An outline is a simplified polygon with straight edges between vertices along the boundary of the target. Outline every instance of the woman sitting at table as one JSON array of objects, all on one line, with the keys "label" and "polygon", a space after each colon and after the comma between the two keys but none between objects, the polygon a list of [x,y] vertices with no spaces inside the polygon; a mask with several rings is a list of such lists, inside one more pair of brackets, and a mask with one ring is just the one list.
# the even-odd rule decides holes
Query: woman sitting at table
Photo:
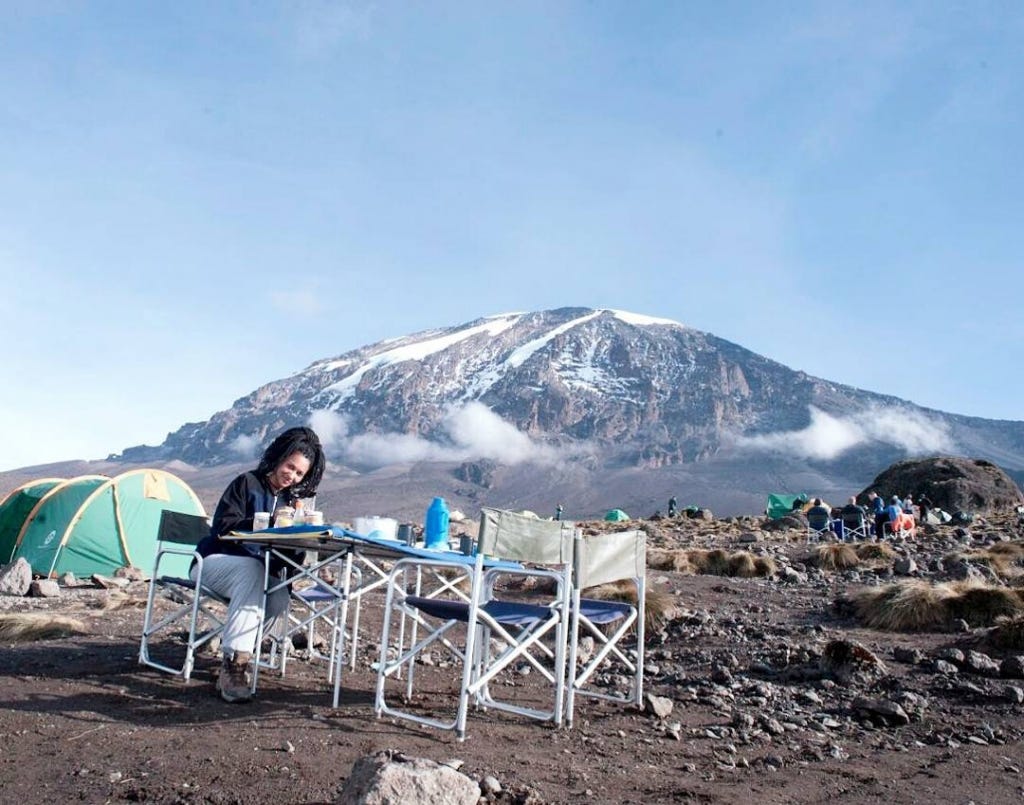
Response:
[{"label": "woman sitting at table", "polygon": [[[229,603],[222,639],[223,660],[216,688],[226,702],[241,702],[251,699],[251,683],[247,672],[265,618],[272,621],[286,610],[289,591],[284,587],[271,595],[264,613],[264,561],[258,547],[219,538],[233,531],[252,531],[255,512],[274,512],[278,505],[293,505],[297,499],[315,495],[325,467],[324,453],[316,433],[309,428],[297,427],[284,431],[267,447],[256,469],[238,476],[225,490],[215,510],[210,534],[198,544],[197,550],[203,558],[203,586],[228,599]],[[270,569],[274,574],[283,568],[283,562]],[[196,567],[195,562],[190,572],[195,581]]]}]

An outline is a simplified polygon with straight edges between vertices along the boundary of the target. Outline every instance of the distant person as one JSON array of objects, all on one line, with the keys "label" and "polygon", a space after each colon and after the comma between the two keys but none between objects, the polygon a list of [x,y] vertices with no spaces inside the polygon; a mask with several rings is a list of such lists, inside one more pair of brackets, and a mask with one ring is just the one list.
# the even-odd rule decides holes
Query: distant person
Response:
[{"label": "distant person", "polygon": [[912,538],[915,532],[915,522],[913,516],[906,513],[903,508],[903,503],[895,494],[886,510],[889,526],[893,536],[907,531]]},{"label": "distant person", "polygon": [[934,506],[933,502],[928,497],[926,493],[922,493],[918,498],[919,520],[926,523],[928,513]]},{"label": "distant person", "polygon": [[812,529],[819,531],[829,528],[831,524],[831,510],[824,506],[820,498],[815,498],[811,507],[807,510],[806,515],[809,524]]},{"label": "distant person", "polygon": [[874,518],[875,531],[876,539],[880,541],[885,538],[885,525],[889,520],[885,503],[882,497],[872,490],[868,495],[869,504]]},{"label": "distant person", "polygon": [[908,494],[901,503],[904,513],[912,515],[914,514],[914,504],[912,496]]},{"label": "distant person", "polygon": [[562,504],[558,504],[556,508],[556,513],[555,518],[556,522],[562,520],[563,508]]},{"label": "distant person", "polygon": [[669,500],[667,509],[668,517],[675,517],[677,513],[677,501],[676,497],[672,496]]},{"label": "distant person", "polygon": [[[221,698],[228,702],[243,702],[252,698],[248,671],[265,619],[272,620],[287,610],[289,591],[285,586],[271,595],[264,612],[265,562],[258,548],[233,541],[224,541],[219,538],[233,531],[252,531],[255,512],[274,512],[278,504],[292,506],[298,499],[315,495],[325,467],[324,455],[317,434],[309,428],[299,427],[283,431],[265,450],[257,468],[234,479],[222,495],[214,513],[210,534],[198,543],[197,551],[204,558],[202,584],[229,601],[221,645],[223,658],[216,686]],[[276,575],[284,569],[285,562],[271,563],[271,573]],[[194,582],[197,566],[194,562],[189,574]]]}]

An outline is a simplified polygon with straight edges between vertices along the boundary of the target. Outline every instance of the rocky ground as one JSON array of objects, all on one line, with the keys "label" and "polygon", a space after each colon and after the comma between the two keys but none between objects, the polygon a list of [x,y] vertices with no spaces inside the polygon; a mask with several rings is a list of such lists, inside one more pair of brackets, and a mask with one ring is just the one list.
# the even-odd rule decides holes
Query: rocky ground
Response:
[{"label": "rocky ground", "polygon": [[[488,784],[491,799],[506,802],[862,802],[1020,802],[1024,797],[1024,644],[994,640],[992,630],[961,617],[929,631],[895,632],[865,628],[848,602],[859,591],[913,578],[939,582],[969,578],[1008,588],[1018,583],[1019,561],[994,566],[985,550],[996,544],[1018,545],[1024,533],[1011,512],[960,526],[928,526],[915,540],[895,545],[895,555],[861,561],[847,569],[820,568],[800,529],[770,530],[762,518],[643,520],[656,564],[666,568],[663,551],[718,549],[772,560],[772,575],[745,577],[693,574],[693,569],[649,569],[648,584],[670,605],[663,621],[649,631],[645,687],[652,697],[643,713],[588,700],[580,705],[573,730],[559,730],[507,716],[471,716],[467,740],[373,716],[374,607],[364,607],[365,635],[354,672],[347,674],[340,708],[332,709],[322,663],[290,662],[287,676],[265,675],[254,703],[228,706],[211,694],[215,659],[203,657],[189,685],[137,664],[143,582],[108,591],[89,584],[62,588],[58,598],[0,597],[6,612],[43,611],[78,619],[84,634],[5,644],[0,657],[0,783],[6,803],[151,801],[156,803],[334,802],[358,759],[385,750],[457,764],[463,774]],[[423,667],[424,709],[449,686],[450,668]],[[528,696],[532,680],[517,680]],[[590,529],[621,527],[589,522]]]}]

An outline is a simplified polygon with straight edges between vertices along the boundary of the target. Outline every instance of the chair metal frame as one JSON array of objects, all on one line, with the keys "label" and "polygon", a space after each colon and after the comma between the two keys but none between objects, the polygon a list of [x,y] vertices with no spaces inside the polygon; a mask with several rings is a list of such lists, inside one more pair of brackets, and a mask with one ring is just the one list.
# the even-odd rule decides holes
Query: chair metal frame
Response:
[{"label": "chair metal frame", "polygon": [[[379,718],[385,715],[456,733],[458,741],[464,740],[470,701],[482,710],[497,710],[559,725],[563,719],[566,657],[575,524],[568,521],[543,521],[506,511],[483,508],[477,550],[470,577],[469,599],[405,595],[407,574],[425,569],[465,572],[467,564],[448,560],[412,558],[395,562],[387,589],[374,710]],[[407,697],[411,698],[414,663],[425,651],[442,646],[461,668],[455,713],[451,719],[416,714],[387,703],[386,682],[407,668]],[[551,707],[530,707],[496,696],[489,684],[516,662],[528,663],[553,689]],[[541,603],[496,598],[495,590],[499,580],[528,577],[553,583],[556,591]],[[408,649],[399,643],[397,657],[388,657],[394,620],[408,617],[427,630],[424,637],[412,640]],[[492,657],[492,639],[505,645]],[[554,646],[548,648],[543,639],[553,634]],[[490,556],[510,561],[502,563],[490,562]],[[516,566],[518,562],[545,567]]]},{"label": "chair metal frame", "polygon": [[[582,696],[642,707],[645,644],[646,534],[639,530],[585,536],[577,535],[575,541],[567,688],[565,700],[566,726],[572,727],[576,696]],[[631,678],[629,690],[625,694],[605,692],[587,686],[597,671],[609,667],[618,668]],[[620,581],[629,581],[634,586],[637,604],[584,597],[586,589]],[[579,667],[579,640],[583,633],[595,640],[595,653]],[[636,639],[635,658],[629,656],[623,646],[624,639],[634,629]],[[614,631],[607,633],[600,626],[613,627]]]},{"label": "chair metal frame", "polygon": [[[871,538],[871,533],[873,525],[869,520],[867,514],[861,510],[860,515],[849,514],[845,514],[840,517],[843,527],[843,539],[848,542],[858,538],[864,541],[869,541]],[[856,516],[857,522],[853,521]]]},{"label": "chair metal frame", "polygon": [[[228,605],[227,599],[202,586],[203,558],[195,549],[196,544],[209,533],[209,522],[205,516],[163,510],[157,534],[158,547],[150,580],[139,651],[139,663],[182,677],[183,681],[188,682],[194,668],[195,654],[202,647],[222,634],[226,616],[218,610]],[[186,617],[188,618],[188,634],[184,659],[180,667],[160,662],[151,656],[151,644],[153,638]],[[196,582],[189,578],[161,574],[160,567],[164,557],[181,556],[191,557],[197,564]],[[154,607],[158,589],[180,599],[177,609],[154,621]]]}]

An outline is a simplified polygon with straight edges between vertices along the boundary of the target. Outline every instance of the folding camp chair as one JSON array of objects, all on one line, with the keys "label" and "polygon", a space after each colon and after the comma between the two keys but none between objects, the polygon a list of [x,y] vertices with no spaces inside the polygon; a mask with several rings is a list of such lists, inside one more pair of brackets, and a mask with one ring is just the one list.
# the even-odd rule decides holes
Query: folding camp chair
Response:
[{"label": "folding camp chair", "polygon": [[830,516],[826,514],[808,513],[807,518],[808,525],[807,530],[807,543],[820,541],[823,537],[828,538],[832,536],[832,520]]},{"label": "folding camp chair", "polygon": [[855,512],[851,510],[842,514],[843,534],[844,541],[850,542],[859,540],[868,541],[871,537],[871,526],[864,512]]},{"label": "folding camp chair", "polygon": [[[187,683],[193,670],[195,653],[201,647],[220,635],[224,627],[224,613],[222,607],[226,606],[227,600],[201,585],[203,560],[195,550],[196,544],[210,532],[210,526],[205,516],[164,510],[161,515],[157,536],[158,544],[154,566],[150,581],[139,652],[139,662],[165,672],[181,676]],[[188,622],[188,632],[184,658],[180,666],[168,664],[153,658],[151,651],[153,640],[169,636],[171,627],[178,628],[185,618]],[[196,583],[187,575],[161,574],[161,565],[177,564],[187,574],[185,561],[196,560],[198,568]],[[176,603],[176,609],[158,619],[154,611],[158,590],[164,591]]]},{"label": "folding camp chair", "polygon": [[[276,635],[271,633],[271,655],[269,666],[279,668],[281,675],[285,675],[287,662],[295,636],[302,634],[306,642],[306,654],[309,659],[328,659],[328,680],[334,679],[338,640],[345,640],[348,634],[352,664],[354,669],[356,643],[354,633],[348,632],[342,617],[344,599],[333,589],[314,584],[303,589],[290,589],[288,610],[282,619],[282,624]],[[344,561],[334,562],[334,572],[338,574],[347,572],[351,575],[350,590],[354,594],[362,584],[362,573],[358,567],[352,566],[346,570]],[[328,653],[320,652],[317,628],[319,624],[325,625],[330,636]],[[356,601],[357,611],[361,597],[350,595]]]},{"label": "folding camp chair", "polygon": [[[576,696],[586,696],[640,707],[642,702],[644,647],[646,549],[646,534],[642,531],[632,531],[576,537],[575,543],[566,704],[566,725],[571,728]],[[586,589],[619,581],[628,581],[634,588],[637,603],[583,597]],[[610,689],[599,690],[593,683],[599,670],[630,679],[629,689],[623,694]],[[580,657],[580,635],[592,637],[595,650],[588,660]],[[624,644],[632,629],[635,633],[635,655],[630,657]],[[615,630],[608,633],[602,628]]]},{"label": "folding camp chair", "polygon": [[[458,740],[464,740],[470,700],[480,708],[504,711],[560,725],[563,714],[568,618],[571,584],[574,524],[567,521],[544,521],[486,507],[482,512],[476,557],[472,567],[469,599],[404,596],[404,573],[425,567],[464,571],[466,564],[440,559],[404,559],[395,563],[387,590],[375,702],[377,716],[388,715],[440,729],[455,730]],[[387,681],[405,669],[408,674],[406,697],[412,701],[414,662],[431,650],[447,650],[460,672],[454,717],[450,719],[400,710],[386,701]],[[499,699],[489,686],[502,672],[515,670],[514,665],[531,670],[529,677],[552,689],[550,705],[538,706],[535,701]],[[396,656],[389,657],[392,625],[402,615],[412,616],[427,632],[407,649],[400,645]],[[554,592],[495,598],[496,585],[513,580],[529,578],[554,585]],[[515,696],[525,697],[527,684],[502,689]],[[488,557],[498,557],[511,562],[494,562]],[[553,647],[544,641],[553,635]],[[493,654],[491,644],[500,646]]]}]

